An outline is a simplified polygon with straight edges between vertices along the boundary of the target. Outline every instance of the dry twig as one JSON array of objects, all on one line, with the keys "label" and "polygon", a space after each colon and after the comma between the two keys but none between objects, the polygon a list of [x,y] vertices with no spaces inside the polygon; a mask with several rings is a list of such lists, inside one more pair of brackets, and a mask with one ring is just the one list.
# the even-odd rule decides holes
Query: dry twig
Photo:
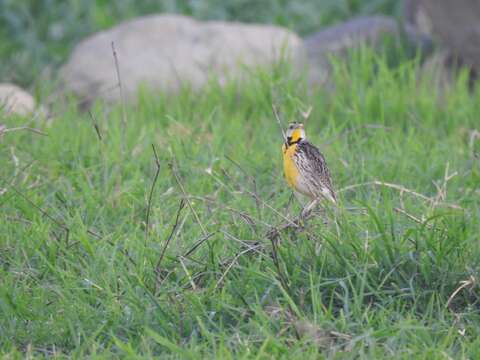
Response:
[{"label": "dry twig", "polygon": [[123,128],[124,132],[126,127],[127,122],[126,109],[126,103],[124,95],[123,86],[120,71],[118,58],[114,42],[112,40],[111,44],[112,52],[114,59],[115,66],[117,79],[118,81],[117,86],[118,84],[120,94],[120,98],[122,105],[122,123],[124,130]]},{"label": "dry twig", "polygon": [[99,128],[98,123],[94,116],[90,110],[88,110],[88,113],[92,121],[92,123],[94,127],[96,133],[99,140],[102,141],[102,136]]},{"label": "dry twig", "polygon": [[214,235],[218,232],[213,232],[203,237],[194,243],[194,245],[182,256],[185,258],[189,258],[190,260],[194,260],[193,259],[189,257],[192,253],[196,251],[202,244],[208,240]]},{"label": "dry twig", "polygon": [[[180,215],[185,205],[185,201],[182,199],[180,202],[177,212],[174,224],[169,235],[166,240],[164,245],[159,256],[155,269],[157,276],[158,277],[160,273],[160,266],[165,254],[167,248],[176,231],[177,227],[178,227]],[[157,287],[158,285],[158,280],[157,282]]]},{"label": "dry twig", "polygon": [[[339,193],[352,190],[356,188],[368,186],[382,186],[394,189],[400,191],[400,193],[407,193],[413,196],[421,199],[431,204],[435,202],[435,200],[429,197],[422,194],[409,189],[401,185],[390,183],[385,182],[377,180],[373,181],[359,184],[350,185],[338,190],[337,193]],[[459,210],[463,210],[463,208],[456,204],[452,204],[443,202],[441,203],[437,203],[447,207]]]},{"label": "dry twig", "polygon": [[194,217],[202,232],[204,236],[205,236],[209,235],[205,228],[198,215],[192,205],[189,196],[185,190],[185,189],[178,173],[177,172],[174,161],[173,162],[169,164],[175,179],[177,183],[180,188],[184,198],[187,202],[187,204]]},{"label": "dry twig", "polygon": [[196,290],[196,286],[190,273],[184,263],[182,257],[179,257],[179,260],[184,271],[190,283],[193,290]]},{"label": "dry twig", "polygon": [[145,235],[145,242],[148,238],[148,236],[150,224],[150,217],[152,200],[155,187],[155,186],[157,182],[160,170],[160,163],[156,149],[154,144],[151,144],[152,148],[155,158],[156,171],[154,177],[151,188],[150,189],[147,206],[146,214]]},{"label": "dry twig", "polygon": [[430,229],[433,227],[429,224],[426,224],[425,221],[418,218],[401,208],[395,207],[394,210],[395,211],[404,215],[408,218],[422,225],[424,225],[428,228]]},{"label": "dry twig", "polygon": [[468,280],[460,281],[460,283],[461,285],[452,293],[447,301],[445,308],[450,308],[451,303],[457,294],[463,289],[468,287],[472,288],[476,284],[476,280],[474,276],[470,276]]},{"label": "dry twig", "polygon": [[221,285],[224,279],[233,266],[240,257],[241,256],[247,253],[255,250],[261,247],[261,245],[257,245],[253,247],[250,247],[238,253],[229,264],[224,272],[220,278],[217,282],[214,289],[215,290]]},{"label": "dry twig", "polygon": [[280,118],[275,105],[273,103],[272,105],[272,110],[275,117],[282,133],[282,134],[284,141],[285,145],[287,142],[287,138],[284,130],[282,126]]},{"label": "dry twig", "polygon": [[38,129],[29,127],[27,126],[20,126],[22,127],[8,128],[1,128],[0,131],[0,135],[4,133],[19,131],[24,130],[28,131],[44,136],[48,136],[48,134]]}]

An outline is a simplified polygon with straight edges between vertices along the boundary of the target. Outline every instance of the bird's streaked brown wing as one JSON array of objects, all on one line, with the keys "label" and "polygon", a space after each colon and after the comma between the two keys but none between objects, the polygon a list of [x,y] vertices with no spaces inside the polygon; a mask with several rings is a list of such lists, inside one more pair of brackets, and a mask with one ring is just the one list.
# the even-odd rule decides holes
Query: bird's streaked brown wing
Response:
[{"label": "bird's streaked brown wing", "polygon": [[[327,197],[331,197],[335,203],[336,198],[332,183],[330,172],[325,159],[323,155],[316,146],[305,140],[298,143],[298,151],[299,155],[304,156],[307,161],[300,161],[299,164],[300,169],[308,181],[312,183],[312,187],[318,194]],[[327,196],[323,193],[327,191]]]}]

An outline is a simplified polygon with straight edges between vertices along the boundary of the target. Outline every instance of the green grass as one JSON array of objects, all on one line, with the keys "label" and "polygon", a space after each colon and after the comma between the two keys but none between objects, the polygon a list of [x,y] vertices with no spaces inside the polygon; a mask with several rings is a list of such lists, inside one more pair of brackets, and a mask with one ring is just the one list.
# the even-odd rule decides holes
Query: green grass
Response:
[{"label": "green grass", "polygon": [[[143,91],[136,106],[127,107],[128,127],[122,128],[120,107],[110,109],[98,104],[93,110],[103,140],[98,139],[89,115],[63,109],[52,123],[35,122],[48,136],[22,131],[5,133],[0,139],[1,187],[6,189],[0,198],[0,353],[16,359],[26,355],[78,357],[247,358],[425,358],[478,358],[480,346],[479,286],[466,286],[447,302],[462,280],[479,279],[480,140],[472,136],[480,111],[480,92],[469,93],[464,77],[440,94],[428,76],[418,79],[415,61],[390,70],[383,61],[361,51],[350,63],[335,65],[335,92],[308,91],[302,82],[287,76],[281,66],[269,71],[259,71],[249,83],[232,82],[222,90],[213,83],[197,94],[186,89],[176,96]],[[313,111],[306,124],[310,139],[322,149],[329,163],[337,190],[377,180],[399,185],[432,198],[443,192],[435,205],[415,195],[384,186],[359,186],[339,192],[340,205],[325,226],[321,218],[310,220],[303,231],[283,232],[277,248],[278,265],[272,259],[272,244],[264,237],[269,228],[297,215],[301,207],[296,200],[288,206],[291,194],[282,177],[279,129],[270,109],[275,102],[284,121],[295,118],[311,104]],[[149,237],[145,237],[146,207],[156,168],[151,145],[155,143],[161,166],[152,201]],[[155,268],[174,223],[183,195],[179,182],[184,187],[189,202],[179,214],[177,227],[157,272]],[[2,119],[7,126],[18,126],[24,119]],[[400,208],[421,221],[416,222],[394,208]],[[255,251],[241,253],[246,245],[257,246]],[[445,172],[458,174],[444,183]],[[445,206],[456,203],[462,210]]]}]

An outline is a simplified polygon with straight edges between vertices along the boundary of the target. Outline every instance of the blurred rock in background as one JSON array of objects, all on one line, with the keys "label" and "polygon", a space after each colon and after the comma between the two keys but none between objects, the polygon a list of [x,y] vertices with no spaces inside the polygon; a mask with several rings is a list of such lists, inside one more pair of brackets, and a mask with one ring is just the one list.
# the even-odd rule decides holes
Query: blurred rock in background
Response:
[{"label": "blurred rock in background", "polygon": [[405,0],[405,17],[407,23],[421,33],[432,38],[443,50],[441,54],[434,57],[435,64],[443,63],[445,67],[450,69],[462,66],[466,66],[471,69],[471,80],[473,81],[480,70],[480,1],[476,0]]},{"label": "blurred rock in background", "polygon": [[37,109],[36,103],[34,98],[29,93],[17,86],[13,84],[7,83],[0,83],[0,110],[3,115],[7,116],[15,114],[18,115],[25,116],[33,114]]},{"label": "blurred rock in background", "polygon": [[384,16],[359,17],[343,23],[329,27],[307,37],[303,41],[295,34],[281,27],[216,21],[200,22],[188,17],[175,15],[156,15],[136,19],[121,24],[109,30],[94,34],[77,45],[67,63],[60,73],[65,92],[72,92],[83,99],[82,104],[85,108],[97,98],[109,101],[119,101],[119,92],[116,88],[117,78],[111,44],[114,42],[118,55],[121,78],[127,101],[135,99],[137,91],[142,85],[164,91],[175,92],[185,83],[197,90],[213,77],[217,78],[222,85],[228,77],[233,78],[245,73],[245,66],[261,66],[270,65],[285,58],[292,60],[296,70],[302,70],[307,63],[310,85],[325,86],[329,78],[331,56],[345,58],[350,50],[365,45],[379,49],[389,37],[396,43],[406,34],[409,43],[415,47],[426,48],[413,31],[404,31],[395,18]]},{"label": "blurred rock in background", "polygon": [[176,91],[185,84],[197,90],[214,76],[222,84],[230,77],[234,78],[245,74],[245,66],[253,67],[270,65],[283,59],[289,59],[296,63],[302,63],[303,44],[301,39],[294,33],[278,26],[244,24],[240,23],[215,21],[203,22],[179,15],[153,15],[125,22],[111,29],[97,33],[80,42],[75,48],[70,58],[61,71],[61,80],[66,91],[74,93],[85,101],[86,106],[97,97],[109,101],[119,101],[119,93],[116,88],[117,78],[111,43],[115,44],[122,84],[127,102],[134,100],[138,89],[143,85],[153,90]]},{"label": "blurred rock in background", "polygon": [[[128,101],[135,100],[138,89],[143,85],[154,90],[174,92],[186,84],[197,90],[215,77],[222,85],[229,78],[243,77],[250,72],[247,67],[267,67],[285,57],[293,59],[294,69],[303,70],[307,64],[310,84],[314,86],[328,86],[331,72],[331,58],[346,59],[351,50],[367,45],[396,59],[397,52],[410,59],[420,53],[424,71],[434,69],[441,79],[440,83],[447,84],[454,78],[457,69],[465,67],[470,70],[471,85],[480,69],[480,0],[373,0],[358,2],[330,2],[317,0],[252,2],[252,6],[245,7],[242,2],[202,1],[203,6],[172,2],[172,7],[155,3],[130,0],[120,3],[102,3],[91,0],[85,0],[74,10],[67,1],[59,0],[37,1],[25,0],[25,3],[17,2],[0,3],[0,20],[5,20],[5,29],[0,28],[0,75],[3,81],[22,84],[27,88],[50,84],[59,79],[62,84],[60,93],[75,93],[86,108],[97,98],[111,102],[119,99],[118,83],[111,43],[115,43],[125,97]],[[192,14],[193,17],[166,14],[169,12]],[[199,21],[214,18],[222,21]],[[48,78],[42,77],[41,73],[49,73]],[[276,26],[269,23],[282,24],[287,27]],[[56,70],[63,63],[61,71]]]},{"label": "blurred rock in background", "polygon": [[395,19],[385,16],[372,16],[365,17],[356,18],[346,22],[326,28],[305,38],[305,45],[311,65],[310,72],[311,82],[318,85],[326,83],[329,77],[330,59],[333,56],[338,56],[345,57],[350,49],[357,48],[363,45],[369,45],[377,48],[386,36],[398,37],[399,30]]}]

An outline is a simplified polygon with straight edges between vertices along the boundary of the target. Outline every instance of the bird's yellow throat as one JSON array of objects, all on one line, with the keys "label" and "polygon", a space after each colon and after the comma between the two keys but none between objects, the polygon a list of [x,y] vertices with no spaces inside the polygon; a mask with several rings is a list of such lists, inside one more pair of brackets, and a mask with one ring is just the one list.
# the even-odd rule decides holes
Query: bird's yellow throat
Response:
[{"label": "bird's yellow throat", "polygon": [[302,136],[302,129],[298,128],[294,130],[293,130],[291,134],[292,135],[287,138],[287,142],[288,146],[290,146],[297,143],[301,140]]},{"label": "bird's yellow throat", "polygon": [[284,144],[282,148],[283,152],[283,158],[284,172],[287,183],[295,189],[299,173],[296,166],[293,160],[293,156],[296,150],[297,144],[290,145]]}]

